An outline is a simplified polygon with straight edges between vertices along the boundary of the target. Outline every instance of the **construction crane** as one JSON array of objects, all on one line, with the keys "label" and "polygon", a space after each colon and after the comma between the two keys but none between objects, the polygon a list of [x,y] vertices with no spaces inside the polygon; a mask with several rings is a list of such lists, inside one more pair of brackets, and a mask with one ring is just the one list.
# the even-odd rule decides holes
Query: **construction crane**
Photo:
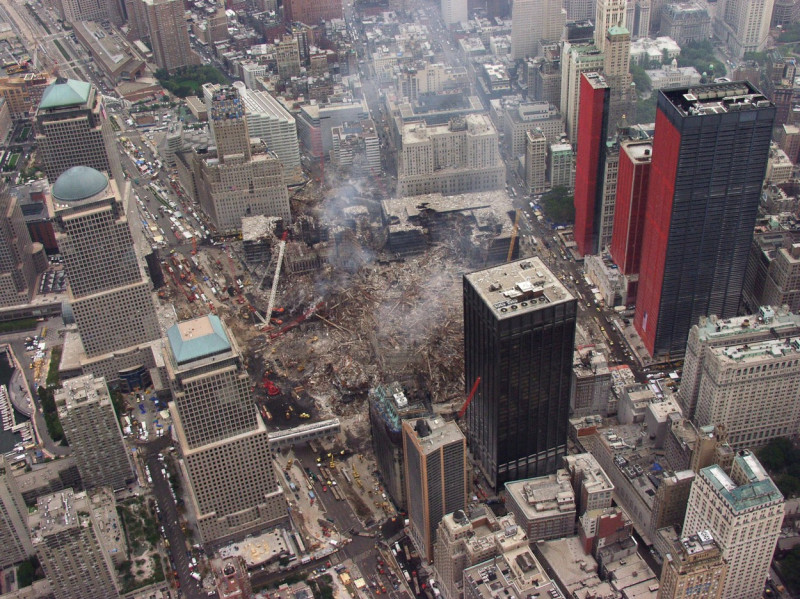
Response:
[{"label": "construction crane", "polygon": [[481,377],[477,377],[467,398],[465,402],[461,408],[458,412],[456,416],[457,421],[461,420],[466,412],[474,396],[481,381]]},{"label": "construction crane", "polygon": [[520,214],[521,211],[517,208],[513,228],[512,230],[510,243],[506,261],[510,262],[512,258],[516,240],[518,234]]},{"label": "construction crane", "polygon": [[271,318],[276,296],[277,290],[286,244],[288,237],[288,230],[283,233],[280,241],[275,273],[269,297],[266,313],[266,318],[268,322]]}]

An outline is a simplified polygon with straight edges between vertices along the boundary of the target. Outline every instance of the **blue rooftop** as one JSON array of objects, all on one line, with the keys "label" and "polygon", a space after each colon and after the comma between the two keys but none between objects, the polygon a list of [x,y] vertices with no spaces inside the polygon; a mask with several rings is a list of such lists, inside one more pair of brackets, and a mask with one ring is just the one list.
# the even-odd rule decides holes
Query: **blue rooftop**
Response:
[{"label": "blue rooftop", "polygon": [[205,316],[175,324],[166,331],[171,350],[178,365],[182,365],[194,361],[220,354],[231,350],[231,344],[226,332],[219,318],[215,315],[211,314]]},{"label": "blue rooftop", "polygon": [[69,79],[65,82],[51,84],[43,93],[39,108],[44,109],[60,108],[85,104],[89,99],[91,88],[91,84],[83,81]]}]

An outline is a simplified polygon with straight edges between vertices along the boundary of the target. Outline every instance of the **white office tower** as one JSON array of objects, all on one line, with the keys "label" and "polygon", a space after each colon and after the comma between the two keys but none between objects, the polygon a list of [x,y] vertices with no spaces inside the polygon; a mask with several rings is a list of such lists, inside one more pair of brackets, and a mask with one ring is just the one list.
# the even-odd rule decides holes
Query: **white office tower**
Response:
[{"label": "white office tower", "polygon": [[114,570],[108,553],[104,550],[100,536],[100,526],[93,519],[91,505],[86,493],[74,494],[71,488],[49,495],[37,499],[37,510],[29,515],[28,524],[33,545],[46,576],[51,581],[55,599],[111,599],[119,597],[114,575]]},{"label": "white office tower", "polygon": [[159,338],[160,332],[151,290],[135,251],[124,203],[116,182],[97,170],[84,166],[75,166],[61,174],[51,189],[57,243],[64,260],[69,286],[69,296],[85,354],[90,358],[139,345]]},{"label": "white office tower", "polygon": [[717,464],[701,469],[693,484],[689,497],[682,535],[688,536],[708,530],[717,542],[728,565],[728,571],[721,596],[727,599],[761,599],[784,516],[784,498],[755,456],[750,451],[742,450],[734,458],[730,476]]},{"label": "white office tower", "polygon": [[245,118],[250,138],[258,138],[265,142],[268,149],[274,153],[283,166],[287,181],[291,182],[302,175],[297,128],[295,119],[282,104],[266,91],[254,91],[243,86],[240,81],[233,84],[237,89],[245,107]]},{"label": "white office tower", "polygon": [[34,553],[27,527],[27,509],[10,468],[4,457],[0,456],[0,548],[0,568],[4,569],[22,561]]},{"label": "white office tower", "polygon": [[216,315],[209,315],[177,323],[167,331],[167,344],[164,357],[174,401],[169,405],[182,462],[183,474],[187,484],[191,510],[204,544],[214,544],[237,540],[283,522],[287,514],[286,500],[277,481],[266,428],[252,399],[249,376],[243,366],[241,353],[230,331]]},{"label": "white office tower", "polygon": [[713,25],[715,35],[725,43],[734,57],[740,58],[747,52],[761,52],[765,50],[769,37],[769,28],[775,0],[724,0],[717,5]]},{"label": "white office tower", "polygon": [[560,0],[514,0],[512,7],[512,58],[516,60],[537,56],[540,48],[540,42],[547,43],[560,41],[567,16]]},{"label": "white office tower", "polygon": [[596,7],[594,38],[595,44],[600,51],[604,53],[606,46],[606,36],[610,28],[615,27],[626,27],[626,22],[627,4],[626,0],[597,0]]},{"label": "white office tower", "polygon": [[446,26],[468,21],[468,4],[467,0],[440,0],[440,7],[443,21]]},{"label": "white office tower", "polygon": [[108,486],[115,490],[124,489],[129,481],[134,479],[133,467],[119,426],[105,379],[87,375],[64,381],[62,388],[55,390],[54,397],[58,410],[59,419],[71,448],[85,488],[92,489],[102,486]]}]

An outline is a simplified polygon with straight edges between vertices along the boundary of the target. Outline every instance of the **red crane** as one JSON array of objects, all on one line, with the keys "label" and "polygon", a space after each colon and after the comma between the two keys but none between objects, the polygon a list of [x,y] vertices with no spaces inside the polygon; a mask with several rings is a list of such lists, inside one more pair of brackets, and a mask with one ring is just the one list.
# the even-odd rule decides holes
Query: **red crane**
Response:
[{"label": "red crane", "polygon": [[467,398],[465,402],[457,414],[456,419],[459,420],[463,417],[471,402],[474,396],[481,381],[481,377],[477,377]]}]

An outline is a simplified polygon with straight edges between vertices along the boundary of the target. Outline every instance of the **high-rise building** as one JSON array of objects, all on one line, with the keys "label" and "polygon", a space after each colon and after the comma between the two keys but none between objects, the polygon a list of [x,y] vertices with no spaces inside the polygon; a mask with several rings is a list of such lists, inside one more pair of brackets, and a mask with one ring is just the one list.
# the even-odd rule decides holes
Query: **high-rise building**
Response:
[{"label": "high-rise building", "polygon": [[506,536],[506,531],[517,524],[512,513],[499,518],[486,506],[473,504],[469,508],[445,515],[438,526],[434,551],[434,566],[436,570],[438,585],[444,599],[459,599],[464,569],[489,559],[503,552],[503,547],[522,539],[527,540],[524,530],[517,526],[514,535]]},{"label": "high-rise building", "polygon": [[69,283],[68,291],[72,308],[86,355],[92,357],[141,344],[159,338],[160,332],[149,284],[146,280],[134,249],[131,232],[117,184],[95,169],[83,166],[76,166],[63,173],[51,188],[57,242],[62,255]]},{"label": "high-rise building", "polygon": [[93,521],[91,503],[85,493],[74,494],[71,488],[57,493],[41,497],[37,501],[37,510],[29,515],[28,524],[33,545],[45,574],[52,583],[55,599],[83,599],[91,597],[114,599],[119,596],[114,574],[114,569],[109,556],[102,546],[100,526]]},{"label": "high-rise building", "polygon": [[407,509],[407,504],[403,447],[402,420],[423,417],[431,412],[423,398],[409,398],[402,386],[397,381],[386,385],[379,385],[369,391],[369,414],[372,442],[378,470],[387,493],[399,509]]},{"label": "high-rise building", "polygon": [[715,35],[727,45],[732,55],[740,59],[746,52],[761,52],[766,48],[769,37],[769,29],[775,0],[723,0],[720,6],[716,7],[713,25]]},{"label": "high-rise building", "polygon": [[566,18],[566,14],[559,0],[514,0],[512,8],[511,54],[514,60],[538,56],[541,46],[547,43],[558,42],[561,38]]},{"label": "high-rise building", "polygon": [[[527,538],[522,534],[524,540],[518,541],[513,537],[509,540],[508,547],[496,557],[465,569],[463,576],[464,599],[487,599],[493,597],[495,593],[501,597],[559,597],[561,593],[555,582],[549,578],[529,547]],[[516,533],[515,526],[508,530],[509,535]]]},{"label": "high-rise building", "polygon": [[603,73],[610,90],[609,124],[613,130],[628,120],[635,121],[636,102],[635,88],[632,84],[632,77],[630,73],[630,60],[631,38],[630,32],[624,27],[615,26],[608,29],[606,36]]},{"label": "high-rise building", "polygon": [[773,338],[766,340],[729,341],[714,347],[706,347],[704,353],[694,420],[699,426],[724,425],[730,445],[736,449],[761,447],[777,437],[793,437],[800,428],[800,402],[794,401],[800,390],[800,344],[796,339]]},{"label": "high-rise building", "polygon": [[149,284],[146,280],[134,249],[129,225],[117,184],[95,169],[79,165],[63,173],[51,188],[58,246],[63,256],[69,282],[69,294],[73,311],[86,355],[92,357],[141,344],[159,338],[160,332]]},{"label": "high-rise building", "polygon": [[[620,143],[619,162],[617,177],[616,198],[612,240],[610,250],[615,263],[623,274],[633,279],[639,272],[645,222],[644,218],[647,205],[649,180],[652,157],[652,142],[648,140],[625,140]],[[635,303],[635,291],[629,284],[628,291],[629,304]]]},{"label": "high-rise building", "polygon": [[659,91],[652,163],[645,216],[645,230],[634,324],[648,351],[655,356],[682,353],[690,329],[702,315],[715,314],[725,318],[735,315],[739,308],[744,278],[768,155],[775,107],[748,82],[712,84],[689,89],[679,88]]},{"label": "high-rise building", "polygon": [[440,0],[440,8],[444,25],[448,26],[468,21],[468,4],[467,0]]},{"label": "high-rise building", "polygon": [[436,530],[445,514],[465,509],[467,504],[468,482],[466,439],[455,422],[446,422],[439,418],[420,418],[416,420],[406,420],[402,422],[406,488],[411,537],[422,556],[430,562],[433,558]]},{"label": "high-rise building", "polygon": [[211,92],[209,117],[217,151],[195,156],[199,164],[198,191],[199,203],[219,231],[240,231],[242,217],[258,215],[277,216],[289,223],[291,216],[283,166],[275,154],[267,150],[263,144],[253,153],[248,125],[245,115],[245,106],[235,87],[215,87],[207,91]]},{"label": "high-rise building", "polygon": [[164,358],[174,400],[170,405],[174,431],[184,463],[184,473],[192,508],[203,543],[208,544],[238,539],[282,522],[286,516],[286,501],[276,479],[273,457],[269,448],[267,430],[252,399],[249,378],[243,364],[240,350],[229,330],[216,315],[209,315],[177,323],[167,331],[167,345]]},{"label": "high-rise building", "polygon": [[575,177],[575,168],[574,170],[575,156],[571,144],[567,143],[556,143],[550,145],[548,149],[546,178],[551,188],[564,187],[570,190],[574,189]]},{"label": "high-rise building", "polygon": [[780,310],[776,313],[773,308],[766,306],[759,309],[757,314],[727,319],[722,319],[716,316],[702,317],[690,330],[685,352],[683,375],[678,392],[678,399],[687,418],[694,418],[700,395],[700,388],[706,368],[705,363],[708,349],[745,345],[767,341],[773,339],[787,339],[800,336],[800,316]]},{"label": "high-rise building", "polygon": [[484,114],[470,114],[463,117],[454,118],[447,124],[429,126],[424,123],[410,123],[402,126],[402,151],[397,152],[397,194],[401,196],[440,193],[448,195],[501,189],[505,180],[505,171],[498,148],[498,133],[489,117]]},{"label": "high-rise building", "polygon": [[153,57],[158,67],[170,71],[200,62],[198,55],[191,50],[184,6],[182,0],[125,0],[131,23],[132,34],[136,37],[149,40],[153,53]]},{"label": "high-rise building", "polygon": [[563,137],[563,121],[555,106],[543,101],[533,102],[508,102],[504,112],[503,124],[505,139],[505,144],[512,156],[516,157],[525,153],[526,135],[528,131],[539,130],[544,134],[548,143],[556,143]]},{"label": "high-rise building", "polygon": [[103,0],[61,0],[55,4],[61,18],[71,24],[83,21],[92,21],[101,22],[109,19],[109,5]]},{"label": "high-rise building", "polygon": [[563,49],[561,63],[562,68],[561,89],[561,105],[560,110],[565,122],[565,130],[571,141],[575,143],[578,135],[581,81],[582,73],[601,73],[605,62],[602,52],[593,44],[573,44],[565,41]]},{"label": "high-rise building", "polygon": [[708,531],[700,531],[694,535],[683,537],[672,543],[671,551],[665,555],[665,562],[662,570],[658,599],[684,599],[688,597],[699,599],[722,599],[723,582],[727,575],[727,565],[718,546],[713,537]]},{"label": "high-rise building", "polygon": [[299,146],[296,123],[294,118],[283,105],[267,92],[255,91],[236,85],[245,107],[245,118],[250,136],[259,138],[266,142],[267,148],[274,152],[283,166],[287,179],[293,179],[301,174],[301,168]]},{"label": "high-rise building", "polygon": [[567,455],[564,459],[564,468],[568,471],[570,479],[577,501],[577,512],[579,516],[588,511],[611,507],[614,486],[608,476],[592,454],[588,453]]},{"label": "high-rise building", "polygon": [[682,535],[689,536],[708,530],[728,564],[728,571],[723,583],[722,597],[726,599],[761,599],[784,516],[784,498],[755,456],[748,451],[742,450],[735,456],[730,476],[717,464],[701,469],[691,488]]},{"label": "high-rise building", "polygon": [[0,566],[4,569],[21,562],[34,553],[27,525],[28,511],[10,468],[5,458],[0,455],[0,540],[3,550],[0,554]]},{"label": "high-rise building", "polygon": [[626,28],[627,0],[596,0],[594,43],[601,52],[606,52],[607,34],[609,30],[614,27]]},{"label": "high-rise building", "polygon": [[688,499],[695,476],[695,472],[691,470],[679,470],[661,478],[661,483],[657,489],[653,498],[653,504],[648,531],[652,538],[656,538],[657,532],[661,528],[682,526],[686,513],[686,507]]},{"label": "high-rise building", "polygon": [[543,132],[539,130],[526,131],[525,160],[525,180],[528,193],[535,194],[543,193],[546,189],[547,144],[547,140]]},{"label": "high-rise building", "polygon": [[7,188],[3,187],[0,190],[0,306],[13,306],[28,303],[33,296],[36,282],[41,266],[37,267],[36,254],[44,260],[43,248],[40,243],[32,243],[17,197],[10,194]]},{"label": "high-rise building", "polygon": [[123,181],[122,171],[111,125],[108,118],[102,97],[91,83],[75,80],[58,80],[45,89],[34,118],[37,144],[43,169],[50,182],[54,181],[66,170],[75,166],[87,166],[107,173],[117,181]]},{"label": "high-rise building", "polygon": [[300,75],[301,62],[300,61],[300,51],[297,39],[290,35],[284,35],[282,39],[275,44],[275,52],[278,74],[281,79],[287,79],[291,77]]},{"label": "high-rise building", "polygon": [[711,18],[705,6],[695,2],[666,3],[660,17],[660,35],[670,37],[681,46],[690,42],[707,40],[710,36],[711,30]]},{"label": "high-rise building", "polygon": [[492,487],[496,489],[505,482],[554,473],[566,452],[571,372],[577,309],[576,300],[539,258],[530,258],[467,274],[464,279],[465,377],[470,386],[479,376],[481,380],[467,413],[469,444],[476,463]]},{"label": "high-rise building", "polygon": [[288,0],[283,6],[284,14],[284,20],[288,23],[300,22],[312,26],[334,19],[343,19],[343,4],[342,0]]},{"label": "high-rise building", "polygon": [[597,73],[582,73],[581,78],[580,103],[580,122],[577,139],[577,147],[574,204],[575,213],[574,237],[580,255],[596,254],[600,251],[599,244],[599,230],[602,217],[602,197],[604,188],[606,147],[608,128],[610,89],[604,78]]},{"label": "high-rise building", "polygon": [[573,22],[577,21],[594,20],[596,15],[595,0],[565,0],[565,7],[568,19]]},{"label": "high-rise building", "polygon": [[575,530],[576,508],[575,494],[570,484],[569,475],[566,470],[558,469],[555,474],[505,483],[505,499],[508,510],[514,514],[516,522],[523,528],[529,539],[544,540],[571,536]]},{"label": "high-rise building", "polygon": [[85,488],[89,490],[102,486],[107,486],[114,490],[124,489],[135,477],[132,464],[119,425],[105,379],[86,375],[64,381],[62,387],[54,392],[54,397],[65,436],[71,447]]}]

